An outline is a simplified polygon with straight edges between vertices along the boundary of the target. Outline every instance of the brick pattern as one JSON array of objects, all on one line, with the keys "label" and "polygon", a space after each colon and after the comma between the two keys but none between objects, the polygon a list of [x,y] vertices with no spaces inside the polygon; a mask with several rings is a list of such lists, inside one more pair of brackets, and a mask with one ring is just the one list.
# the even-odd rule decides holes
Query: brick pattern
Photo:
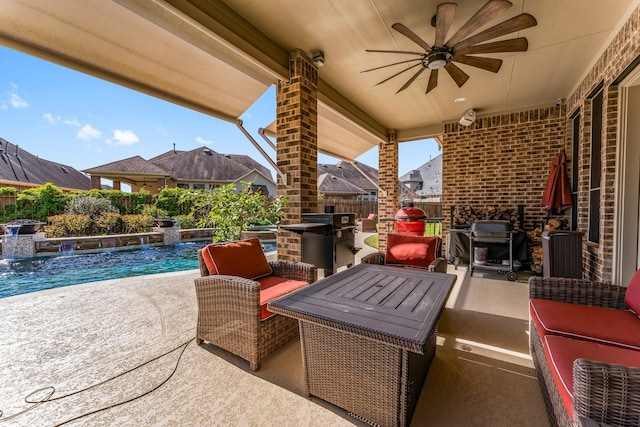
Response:
[{"label": "brick pattern", "polygon": [[[277,195],[286,196],[288,200],[284,210],[282,225],[297,223],[301,221],[302,213],[317,212],[317,69],[310,59],[301,52],[293,52],[290,57],[290,80],[278,82],[276,99],[277,105],[277,167],[288,176],[286,185],[278,177]],[[302,257],[300,236],[292,232],[282,230],[278,235],[278,259],[300,261]]]},{"label": "brick pattern", "polygon": [[591,120],[591,110],[589,97],[600,84],[604,86],[603,98],[602,173],[600,207],[600,245],[585,244],[584,268],[586,277],[603,281],[612,281],[614,245],[614,224],[616,157],[618,149],[619,93],[618,80],[640,55],[640,8],[636,8],[606,50],[567,101],[568,118],[579,113],[581,119],[579,173],[578,216],[579,229],[587,231],[589,212],[588,207],[589,195]]},{"label": "brick pattern", "polygon": [[395,132],[390,132],[388,142],[380,145],[379,148],[378,182],[380,187],[386,192],[386,196],[379,197],[378,204],[379,232],[378,246],[380,251],[386,251],[386,239],[387,233],[392,232],[394,223],[392,221],[399,206],[398,167],[399,156],[398,141],[397,143]]},{"label": "brick pattern", "polygon": [[91,189],[101,189],[101,176],[91,175],[90,180],[91,178]]},{"label": "brick pattern", "polygon": [[489,205],[504,206],[515,209],[519,205],[525,205],[525,228],[530,229],[546,220],[547,214],[541,202],[551,163],[560,150],[564,148],[569,157],[572,149],[566,146],[565,123],[565,112],[563,107],[551,107],[481,118],[471,126],[465,128],[456,122],[444,124],[442,141],[443,151],[443,229],[451,227],[449,215],[450,206],[471,206],[477,208]]}]

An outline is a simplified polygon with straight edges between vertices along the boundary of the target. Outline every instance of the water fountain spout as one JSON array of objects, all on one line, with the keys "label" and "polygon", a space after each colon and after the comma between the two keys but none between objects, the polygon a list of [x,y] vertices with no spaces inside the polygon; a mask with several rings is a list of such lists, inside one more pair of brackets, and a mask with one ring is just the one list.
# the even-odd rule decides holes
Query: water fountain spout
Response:
[{"label": "water fountain spout", "polygon": [[3,246],[2,254],[4,258],[10,260],[14,259],[17,244],[19,229],[20,231],[21,225],[19,224],[8,224],[4,225]]}]

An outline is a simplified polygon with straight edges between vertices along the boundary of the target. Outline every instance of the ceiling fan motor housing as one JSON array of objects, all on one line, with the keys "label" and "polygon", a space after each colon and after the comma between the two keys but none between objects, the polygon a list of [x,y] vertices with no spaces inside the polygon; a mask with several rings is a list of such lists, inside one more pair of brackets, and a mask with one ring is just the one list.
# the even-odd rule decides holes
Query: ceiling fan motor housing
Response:
[{"label": "ceiling fan motor housing", "polygon": [[424,67],[432,70],[439,69],[443,67],[450,62],[453,56],[451,49],[444,47],[433,47],[426,57],[423,59],[422,63]]}]

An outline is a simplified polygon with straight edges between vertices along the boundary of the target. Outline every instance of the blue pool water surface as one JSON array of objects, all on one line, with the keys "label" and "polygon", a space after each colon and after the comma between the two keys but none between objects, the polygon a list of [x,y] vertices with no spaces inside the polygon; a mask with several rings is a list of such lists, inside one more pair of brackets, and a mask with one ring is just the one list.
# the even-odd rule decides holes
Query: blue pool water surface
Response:
[{"label": "blue pool water surface", "polygon": [[[0,298],[48,289],[96,281],[152,274],[198,269],[197,251],[210,241],[202,241],[160,246],[152,246],[138,249],[111,251],[98,253],[44,257],[10,260],[0,260]],[[262,242],[266,252],[275,251],[275,242]]]}]

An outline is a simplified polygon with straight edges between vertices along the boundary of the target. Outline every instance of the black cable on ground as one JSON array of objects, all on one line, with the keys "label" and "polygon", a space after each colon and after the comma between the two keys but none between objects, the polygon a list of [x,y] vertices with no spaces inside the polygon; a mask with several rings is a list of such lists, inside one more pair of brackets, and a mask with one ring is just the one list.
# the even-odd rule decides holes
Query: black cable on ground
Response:
[{"label": "black cable on ground", "polygon": [[[180,349],[182,349],[171,373],[161,383],[149,390],[134,397],[102,408],[85,413],[55,425],[57,427],[76,421],[80,419],[136,400],[148,395],[157,390],[170,380],[176,372],[187,346],[194,340],[193,338],[158,356],[144,362],[130,369],[116,375],[110,378],[82,389],[60,396],[52,397],[56,391],[54,387],[45,387],[34,391],[28,394],[25,398],[26,403],[33,405],[23,410],[9,416],[5,417],[3,411],[0,409],[0,423],[8,421],[24,414],[46,403],[61,400],[84,392],[105,384],[145,366]],[[42,393],[44,397],[35,398]]]}]

